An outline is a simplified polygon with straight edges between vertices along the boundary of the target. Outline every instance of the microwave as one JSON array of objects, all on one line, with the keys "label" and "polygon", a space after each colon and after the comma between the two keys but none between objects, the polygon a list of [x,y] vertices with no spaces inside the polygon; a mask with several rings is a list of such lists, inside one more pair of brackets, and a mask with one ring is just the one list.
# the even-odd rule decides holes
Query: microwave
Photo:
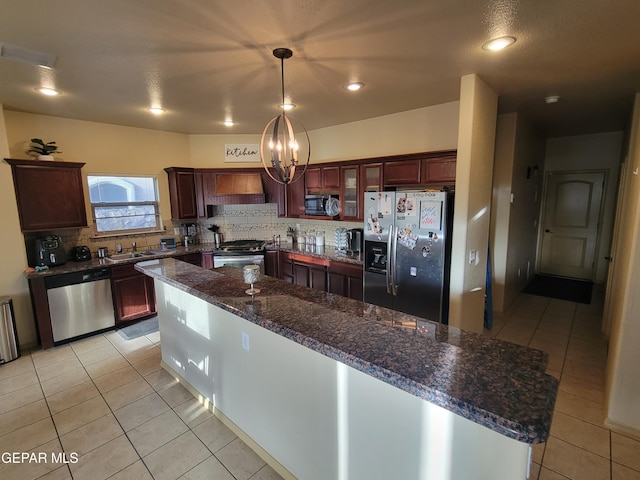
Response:
[{"label": "microwave", "polygon": [[332,217],[338,215],[334,207],[339,204],[337,195],[323,194],[325,195],[305,195],[304,203],[305,211],[305,215],[322,216]]}]

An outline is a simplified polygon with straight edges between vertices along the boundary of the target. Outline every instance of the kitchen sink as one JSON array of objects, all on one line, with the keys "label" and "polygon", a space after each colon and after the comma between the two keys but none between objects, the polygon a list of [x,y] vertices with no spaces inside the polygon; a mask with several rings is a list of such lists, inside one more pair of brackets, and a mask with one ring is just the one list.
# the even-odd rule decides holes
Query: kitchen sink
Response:
[{"label": "kitchen sink", "polygon": [[172,251],[162,250],[149,250],[144,252],[130,253],[114,254],[107,257],[106,258],[107,261],[114,263],[122,262],[137,258],[141,259],[145,257],[163,255],[168,255],[173,253]]},{"label": "kitchen sink", "polygon": [[106,258],[107,261],[114,262],[129,260],[133,258],[143,257],[142,253],[124,253],[120,254],[114,254],[107,257]]}]

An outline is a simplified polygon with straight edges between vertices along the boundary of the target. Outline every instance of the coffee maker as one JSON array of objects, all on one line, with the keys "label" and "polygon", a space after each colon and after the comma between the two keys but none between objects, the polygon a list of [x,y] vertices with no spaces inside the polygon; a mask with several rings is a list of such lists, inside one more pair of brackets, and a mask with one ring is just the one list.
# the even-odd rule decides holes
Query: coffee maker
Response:
[{"label": "coffee maker", "polygon": [[349,253],[354,254],[358,254],[362,251],[363,245],[363,229],[359,228],[347,230],[347,249]]},{"label": "coffee maker", "polygon": [[188,246],[196,244],[197,226],[195,223],[186,223],[182,224],[183,246]]}]

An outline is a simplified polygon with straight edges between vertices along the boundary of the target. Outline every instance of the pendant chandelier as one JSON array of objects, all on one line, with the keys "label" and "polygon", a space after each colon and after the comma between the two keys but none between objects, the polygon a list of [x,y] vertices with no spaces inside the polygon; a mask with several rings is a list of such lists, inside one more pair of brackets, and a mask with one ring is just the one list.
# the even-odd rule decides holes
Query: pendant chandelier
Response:
[{"label": "pendant chandelier", "polygon": [[[302,123],[285,113],[284,74],[284,60],[291,57],[293,53],[289,48],[278,48],[273,51],[273,55],[281,60],[282,113],[271,120],[266,126],[262,134],[260,145],[260,157],[264,168],[269,176],[275,181],[282,184],[290,184],[303,177],[310,159],[310,146],[308,134]],[[299,158],[303,159],[304,170],[301,175],[295,176],[296,168],[301,165]],[[296,127],[298,138],[296,139]]]}]

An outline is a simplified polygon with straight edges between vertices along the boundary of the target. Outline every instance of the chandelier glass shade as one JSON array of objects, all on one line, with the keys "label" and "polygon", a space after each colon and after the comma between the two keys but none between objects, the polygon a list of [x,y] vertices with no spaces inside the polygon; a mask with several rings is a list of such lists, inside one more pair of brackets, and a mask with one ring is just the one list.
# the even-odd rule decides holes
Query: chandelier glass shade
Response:
[{"label": "chandelier glass shade", "polygon": [[[284,84],[284,59],[292,57],[292,50],[285,48],[278,48],[273,51],[273,55],[281,60],[282,112],[268,122],[262,134],[260,145],[260,157],[264,168],[268,175],[275,181],[282,184],[289,184],[303,177],[310,159],[310,144],[308,134],[303,124],[286,113],[284,107],[285,103]],[[296,168],[304,166],[302,173],[296,176]]]}]

